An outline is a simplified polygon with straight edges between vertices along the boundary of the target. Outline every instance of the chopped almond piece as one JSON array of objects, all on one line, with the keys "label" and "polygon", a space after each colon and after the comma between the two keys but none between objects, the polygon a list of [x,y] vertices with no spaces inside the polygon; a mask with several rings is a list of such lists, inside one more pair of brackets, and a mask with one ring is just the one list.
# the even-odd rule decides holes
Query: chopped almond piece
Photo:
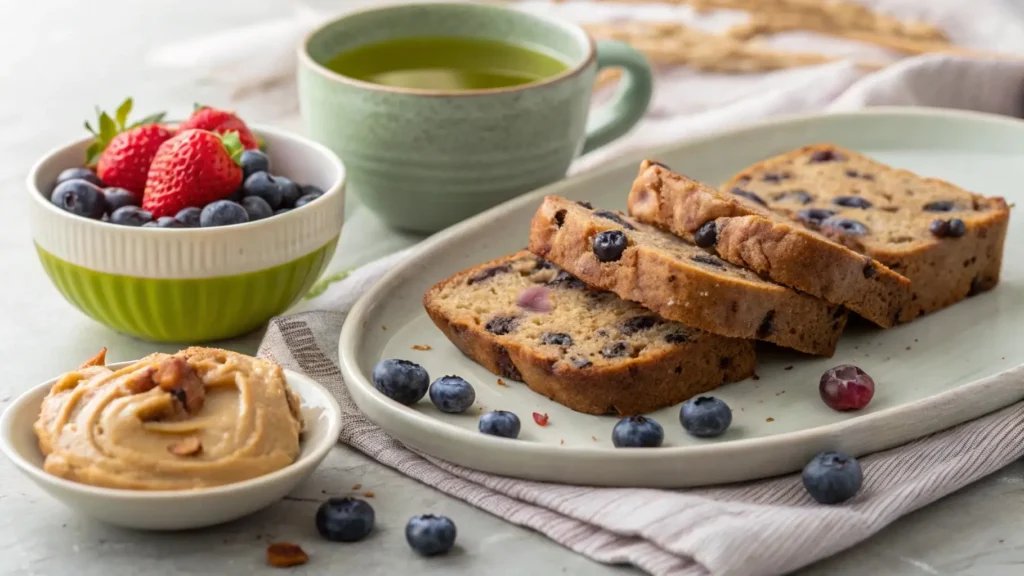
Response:
[{"label": "chopped almond piece", "polygon": [[149,367],[139,370],[133,373],[124,381],[124,385],[130,394],[141,394],[147,392],[157,385],[152,379],[153,369]]},{"label": "chopped almond piece", "polygon": [[266,551],[267,557],[267,563],[271,566],[284,568],[302,565],[308,562],[308,555],[303,551],[301,547],[295,544],[284,542],[278,542],[269,544]]},{"label": "chopped almond piece", "polygon": [[199,453],[202,449],[201,441],[197,437],[191,436],[169,445],[168,450],[173,454],[180,456],[191,456]]},{"label": "chopped almond piece", "polygon": [[202,381],[191,366],[180,357],[170,357],[159,364],[152,378],[162,389],[172,394],[180,401],[184,400],[183,405],[189,414],[194,414],[201,410],[205,399],[205,388]]},{"label": "chopped almond piece", "polygon": [[107,350],[105,346],[95,355],[80,365],[78,369],[94,366],[105,366],[105,357]]},{"label": "chopped almond piece", "polygon": [[432,349],[431,345],[423,344],[412,345],[412,350],[423,351],[428,351]]}]

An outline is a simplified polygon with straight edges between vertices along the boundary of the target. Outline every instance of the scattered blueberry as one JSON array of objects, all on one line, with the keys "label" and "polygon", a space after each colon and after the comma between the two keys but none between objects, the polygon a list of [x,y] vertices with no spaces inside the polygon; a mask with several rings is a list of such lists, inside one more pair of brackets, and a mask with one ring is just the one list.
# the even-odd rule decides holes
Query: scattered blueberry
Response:
[{"label": "scattered blueberry", "polygon": [[481,416],[478,427],[481,433],[508,438],[517,438],[520,431],[521,426],[519,418],[513,413],[502,410],[495,410]]},{"label": "scattered blueberry", "polygon": [[248,216],[249,221],[255,221],[267,218],[273,215],[273,210],[269,204],[262,198],[257,196],[248,196],[243,198],[242,205]]},{"label": "scattered blueberry", "polygon": [[122,188],[112,187],[103,189],[102,193],[106,204],[107,211],[111,213],[124,206],[140,206],[140,199],[135,195],[129,191]]},{"label": "scattered blueberry", "polygon": [[939,219],[935,220],[930,224],[929,229],[932,234],[938,238],[958,238],[963,236],[966,232],[966,225],[962,220],[955,218],[948,220],[943,220]]},{"label": "scattered blueberry", "polygon": [[247,179],[252,175],[258,172],[265,172],[269,173],[270,167],[269,157],[261,151],[257,150],[244,150],[240,156],[239,160],[243,173],[243,179]]},{"label": "scattered blueberry", "polygon": [[612,439],[614,447],[657,447],[661,445],[664,439],[664,428],[653,419],[640,415],[634,415],[620,420],[614,427],[612,433]]},{"label": "scattered blueberry", "polygon": [[471,407],[475,400],[475,391],[471,384],[461,377],[452,375],[439,378],[432,383],[429,388],[429,396],[432,403],[442,412],[454,414],[464,412]]},{"label": "scattered blueberry", "polygon": [[220,200],[211,203],[202,209],[200,217],[200,225],[203,227],[211,227],[245,223],[249,220],[246,210],[238,203],[228,200]]},{"label": "scattered blueberry", "polygon": [[371,505],[364,500],[347,497],[343,498],[330,498],[319,506],[316,515],[316,527],[321,536],[329,540],[339,542],[353,542],[361,540],[367,536],[373,529],[375,521],[375,512]]},{"label": "scattered blueberry", "polygon": [[69,168],[62,171],[56,178],[55,186],[67,181],[77,179],[84,180],[101,188],[105,186],[101,179],[92,170],[85,168]]},{"label": "scattered blueberry", "polygon": [[836,230],[849,235],[858,236],[864,235],[868,233],[867,227],[860,222],[852,219],[831,217],[821,222],[821,228]]},{"label": "scattered blueberry", "polygon": [[410,405],[416,403],[426,395],[430,382],[429,376],[426,370],[419,365],[404,359],[386,359],[379,362],[373,369],[372,376],[374,386],[386,396],[404,405]]},{"label": "scattered blueberry", "polygon": [[245,196],[244,188],[240,187],[237,189],[224,199],[240,204],[242,200]]},{"label": "scattered blueberry", "polygon": [[157,219],[157,220],[145,223],[142,227],[178,228],[185,228],[187,226],[173,217],[165,216]]},{"label": "scattered blueberry", "polygon": [[154,219],[151,213],[136,206],[124,206],[114,211],[110,216],[110,222],[114,224],[120,225],[140,227],[145,225]]},{"label": "scattered blueberry", "polygon": [[872,203],[859,196],[838,196],[833,199],[833,203],[840,206],[864,209],[869,209],[872,205]]},{"label": "scattered blueberry", "polygon": [[51,196],[51,203],[73,214],[93,219],[100,219],[106,211],[105,199],[100,188],[92,183],[79,179],[74,179],[63,182],[55,188]]},{"label": "scattered blueberry", "polygon": [[406,525],[405,533],[406,539],[411,548],[423,556],[434,556],[447,553],[453,546],[456,538],[457,532],[454,522],[445,516],[438,516],[431,514],[413,516]]},{"label": "scattered blueberry", "polygon": [[321,196],[313,194],[308,194],[300,197],[296,200],[294,204],[294,208],[298,208],[307,204],[315,200]]},{"label": "scattered blueberry", "polygon": [[802,472],[802,482],[809,495],[820,504],[834,504],[843,502],[855,496],[861,487],[863,480],[863,475],[860,465],[856,459],[840,452],[829,451],[818,454],[805,466]]},{"label": "scattered blueberry", "polygon": [[698,229],[694,236],[694,242],[698,247],[705,248],[712,248],[717,242],[717,230],[715,220],[709,220]]},{"label": "scattered blueberry", "polygon": [[857,366],[849,365],[840,365],[826,371],[822,376],[819,383],[819,393],[823,401],[831,408],[838,411],[858,410],[866,406],[872,398],[875,391],[875,384],[872,378]]},{"label": "scattered blueberry", "polygon": [[258,197],[263,199],[273,210],[281,206],[283,196],[281,186],[277,179],[266,172],[258,172],[245,179],[242,188],[246,197]]},{"label": "scattered blueberry", "polygon": [[616,230],[605,230],[596,235],[593,241],[593,251],[598,260],[602,262],[612,262],[620,259],[627,246],[628,242],[626,235],[622,231]]},{"label": "scattered blueberry", "polygon": [[719,436],[725,432],[731,424],[732,418],[732,411],[725,402],[715,397],[707,397],[701,396],[685,402],[680,409],[680,421],[685,430],[693,436],[705,438]]},{"label": "scattered blueberry", "polygon": [[931,212],[949,212],[954,210],[956,206],[953,201],[945,200],[937,201],[930,202],[924,205],[923,210]]},{"label": "scattered blueberry", "polygon": [[184,224],[188,227],[200,227],[200,219],[202,210],[197,207],[190,207],[180,210],[175,216],[176,219]]}]

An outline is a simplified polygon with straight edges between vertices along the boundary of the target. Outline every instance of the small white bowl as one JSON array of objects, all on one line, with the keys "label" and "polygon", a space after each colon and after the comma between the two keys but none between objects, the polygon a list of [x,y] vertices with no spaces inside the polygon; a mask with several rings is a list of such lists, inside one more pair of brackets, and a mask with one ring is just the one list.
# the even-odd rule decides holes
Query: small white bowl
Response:
[{"label": "small white bowl", "polygon": [[[300,398],[307,429],[301,439],[301,452],[296,462],[278,471],[246,481],[205,489],[170,491],[147,491],[103,488],[77,483],[49,474],[43,470],[43,458],[33,427],[43,400],[57,378],[34,387],[15,400],[0,417],[0,450],[26,475],[44,490],[72,509],[110,524],[142,530],[172,530],[193,529],[224,523],[258,511],[281,499],[314,471],[338,440],[341,424],[341,408],[327,389],[306,376],[285,369],[286,380]],[[110,364],[115,370],[133,362]]]}]

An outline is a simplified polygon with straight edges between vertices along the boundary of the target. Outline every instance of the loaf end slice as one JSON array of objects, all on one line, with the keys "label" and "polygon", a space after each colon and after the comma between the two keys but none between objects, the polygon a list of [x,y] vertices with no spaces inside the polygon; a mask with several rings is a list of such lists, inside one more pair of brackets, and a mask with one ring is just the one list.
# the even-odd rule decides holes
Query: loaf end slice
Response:
[{"label": "loaf end slice", "polygon": [[900,315],[901,323],[948,306],[991,288],[998,284],[1010,209],[1003,198],[978,195],[942,180],[922,177],[907,170],[896,169],[858,153],[830,144],[815,144],[774,157],[744,169],[722,186],[723,192],[739,191],[760,201],[772,211],[878,261],[911,281],[911,299]]},{"label": "loaf end slice", "polygon": [[432,321],[463,353],[498,376],[525,382],[532,390],[574,410],[585,413],[627,415],[644,413],[670,406],[727,383],[751,377],[755,367],[754,345],[751,341],[722,337],[666,320],[611,293],[589,289],[582,282],[548,262],[524,250],[461,272],[433,286],[424,296],[424,305]]},{"label": "loaf end slice", "polygon": [[[592,208],[550,195],[543,201],[531,224],[530,251],[553,262],[595,288],[613,291],[621,297],[639,303],[666,318],[717,334],[734,338],[759,339],[811,354],[831,356],[848,319],[845,308],[763,279],[753,272],[726,262],[715,255],[677,237],[617,213]],[[606,244],[608,239],[619,239],[622,243],[621,252],[609,254]]]},{"label": "loaf end slice", "polygon": [[639,221],[648,223],[714,251],[724,260],[753,271],[773,281],[845,307],[880,326],[887,328],[894,325],[911,300],[911,282],[874,259],[854,251],[759,204],[759,197],[716,190],[672,171],[659,163],[644,161],[629,194],[628,205],[630,214]]}]

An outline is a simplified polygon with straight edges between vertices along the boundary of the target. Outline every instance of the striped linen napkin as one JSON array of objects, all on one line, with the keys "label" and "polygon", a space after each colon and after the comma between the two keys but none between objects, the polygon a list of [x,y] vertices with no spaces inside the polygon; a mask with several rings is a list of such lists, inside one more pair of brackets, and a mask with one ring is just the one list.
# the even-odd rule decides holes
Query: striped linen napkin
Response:
[{"label": "striped linen napkin", "polygon": [[[258,354],[314,378],[334,393],[344,414],[340,440],[395,470],[508,521],[537,531],[564,546],[601,563],[629,563],[651,574],[662,576],[771,575],[786,573],[855,545],[899,518],[1001,468],[1024,455],[1024,401],[984,417],[891,450],[861,458],[865,481],[860,493],[846,505],[819,506],[805,493],[798,474],[726,487],[675,491],[647,489],[581,487],[528,481],[481,473],[415,452],[394,440],[360,413],[344,385],[337,358],[337,340],[346,315],[340,312],[312,311],[272,320]],[[393,257],[361,269],[355,283],[371,282],[392,267]],[[993,377],[1024,382],[1023,365]]]}]

